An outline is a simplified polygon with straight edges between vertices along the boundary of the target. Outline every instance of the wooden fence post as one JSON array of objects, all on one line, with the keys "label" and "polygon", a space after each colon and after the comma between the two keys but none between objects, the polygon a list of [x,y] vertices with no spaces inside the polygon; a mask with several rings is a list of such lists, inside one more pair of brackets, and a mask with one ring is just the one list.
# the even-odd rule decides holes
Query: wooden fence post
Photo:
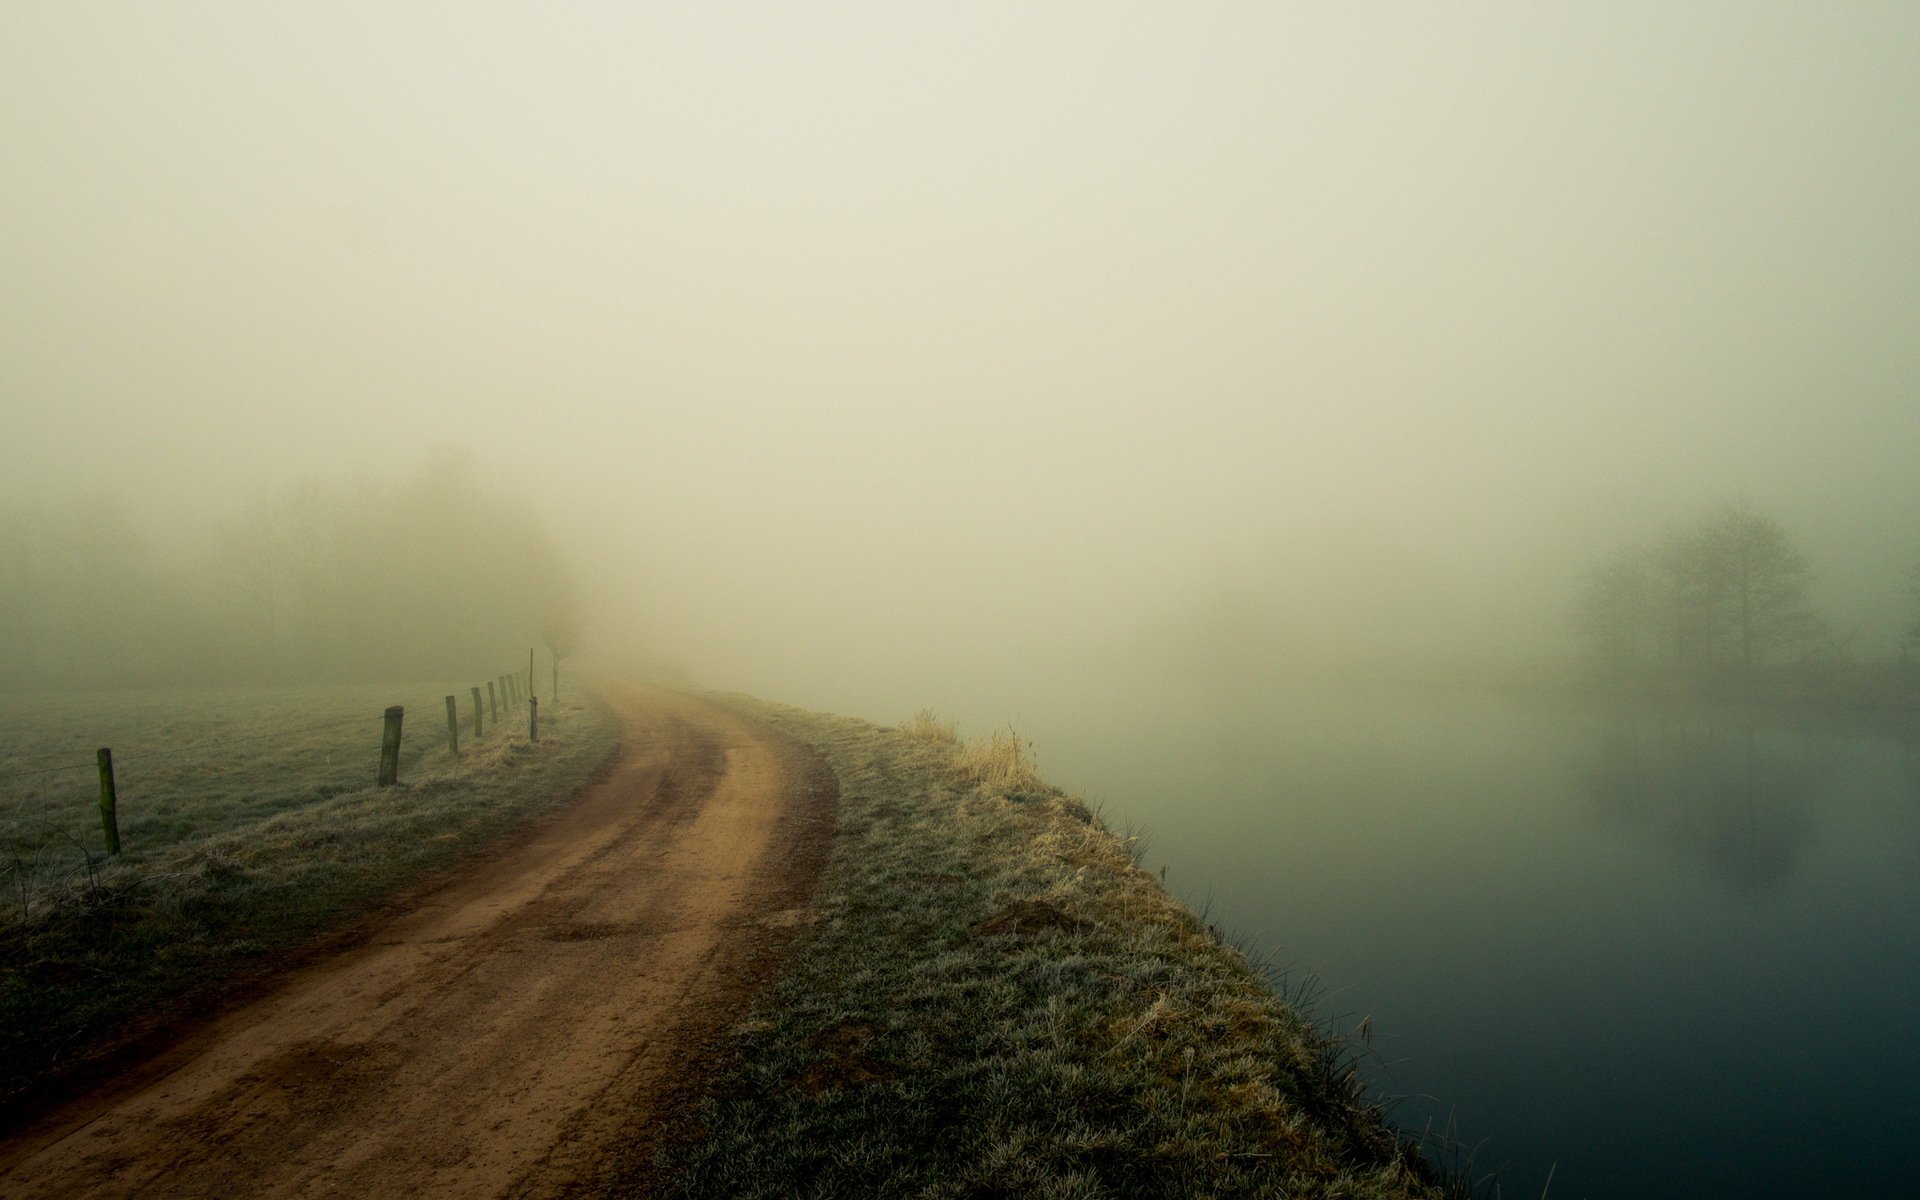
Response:
[{"label": "wooden fence post", "polygon": [[517,704],[519,700],[519,690],[515,673],[510,673],[504,677],[507,681],[507,685],[510,701]]},{"label": "wooden fence post", "polygon": [[534,648],[530,647],[529,651],[528,684],[530,697],[537,697],[537,689],[534,683]]},{"label": "wooden fence post", "polygon": [[450,694],[445,697],[447,714],[449,745],[450,753],[457,755],[459,750],[458,739],[457,707],[455,697]]},{"label": "wooden fence post", "polygon": [[396,705],[385,709],[382,741],[377,781],[377,786],[391,786],[397,782],[404,707]]},{"label": "wooden fence post", "polygon": [[530,742],[538,742],[538,702],[537,697],[529,697],[530,731]]},{"label": "wooden fence post", "polygon": [[487,685],[487,690],[489,705],[489,717],[492,722],[497,725],[499,720],[498,713],[498,701],[495,682],[490,680]]},{"label": "wooden fence post", "polygon": [[481,696],[479,687],[475,686],[470,689],[472,697],[474,716],[474,735],[477,740],[483,735]]},{"label": "wooden fence post", "polygon": [[110,748],[100,748],[97,753],[100,787],[99,805],[108,855],[120,854],[120,840],[117,825],[117,794]]}]

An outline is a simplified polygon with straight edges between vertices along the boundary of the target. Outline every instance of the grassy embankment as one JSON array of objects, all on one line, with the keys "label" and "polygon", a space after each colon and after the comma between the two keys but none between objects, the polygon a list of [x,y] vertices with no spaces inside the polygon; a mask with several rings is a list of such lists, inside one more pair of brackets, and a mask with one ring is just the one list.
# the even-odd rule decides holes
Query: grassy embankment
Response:
[{"label": "grassy embankment", "polygon": [[[619,730],[603,705],[575,700],[542,706],[539,744],[529,743],[524,720],[493,726],[476,742],[463,688],[461,753],[448,753],[440,688],[361,688],[146,693],[0,699],[0,716],[11,735],[0,755],[0,1126],[31,1115],[63,1074],[101,1064],[113,1050],[275,968],[298,950],[582,786],[606,759]],[[105,858],[92,750],[105,743],[115,748],[123,854]],[[383,707],[409,700],[399,787],[373,787]]]},{"label": "grassy embankment", "polygon": [[1010,733],[967,746],[928,713],[899,730],[732,697],[725,702],[817,748],[840,779],[839,840],[790,968],[736,1033],[721,1093],[682,1120],[678,1150],[655,1164],[629,1164],[626,1190],[680,1197],[1094,1197],[1145,1196],[1402,1197],[1447,1195],[1426,1163],[1391,1131],[1359,1088],[1350,1054],[1281,1000],[1261,974],[1175,899],[1083,805],[1036,777],[1028,747]]}]

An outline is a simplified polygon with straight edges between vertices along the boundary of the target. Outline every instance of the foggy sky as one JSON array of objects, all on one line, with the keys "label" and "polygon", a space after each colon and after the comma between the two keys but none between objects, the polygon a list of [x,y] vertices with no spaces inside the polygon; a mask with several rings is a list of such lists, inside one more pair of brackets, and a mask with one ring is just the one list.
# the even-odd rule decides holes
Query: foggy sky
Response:
[{"label": "foggy sky", "polygon": [[1920,549],[1920,9],[1904,4],[1006,5],[228,4],[66,3],[0,7],[0,499],[14,504],[102,488],[129,497],[156,538],[180,537],[288,478],[394,472],[451,445],[535,500],[599,598],[598,643],[687,663],[709,681],[808,703],[908,707],[1136,643],[1243,594],[1273,596],[1289,622],[1341,645],[1554,653],[1572,577],[1593,556],[1738,493],[1782,517],[1822,576],[1821,600],[1876,654],[1889,653],[1902,582]]}]

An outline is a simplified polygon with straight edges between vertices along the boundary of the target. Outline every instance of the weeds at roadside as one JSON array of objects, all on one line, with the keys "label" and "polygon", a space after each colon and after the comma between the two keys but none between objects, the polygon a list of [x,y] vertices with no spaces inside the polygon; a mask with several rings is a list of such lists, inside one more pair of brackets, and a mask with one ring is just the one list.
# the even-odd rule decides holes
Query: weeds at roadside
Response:
[{"label": "weeds at roadside", "polygon": [[951,765],[967,778],[992,792],[1003,793],[1051,791],[1038,775],[1031,744],[1010,727],[1003,731],[996,730],[987,737],[964,744],[953,758]]},{"label": "weeds at roadside", "polygon": [[902,723],[901,732],[908,739],[944,744],[958,744],[957,726],[953,721],[941,719],[931,708],[921,708],[909,721]]}]

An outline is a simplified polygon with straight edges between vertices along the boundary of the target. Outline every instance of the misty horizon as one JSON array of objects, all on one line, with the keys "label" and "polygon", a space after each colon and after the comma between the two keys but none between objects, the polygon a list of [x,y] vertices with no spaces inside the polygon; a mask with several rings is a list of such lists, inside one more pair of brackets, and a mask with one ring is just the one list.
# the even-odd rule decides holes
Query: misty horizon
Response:
[{"label": "misty horizon", "polygon": [[1920,313],[1920,146],[1912,129],[1920,16],[1892,9],[1606,6],[1382,14],[1338,5],[1173,15],[1138,5],[999,14],[847,5],[805,15],[746,5],[654,10],[336,7],[310,12],[99,4],[20,9],[1,17],[5,301],[0,509],[59,513],[107,496],[161,563],[203,562],[209,533],[292,486],[393,488],[449,453],[548,528],[593,611],[585,653],[677,663],[712,684],[898,709],[960,697],[980,706],[1021,677],[1179,644],[1185,625],[1271,619],[1327,659],[1555,661],[1569,654],[1568,615],[1582,573],[1613,552],[1737,497],[1778,518],[1812,563],[1815,597],[1856,657],[1895,655],[1920,554],[1915,319]]}]

